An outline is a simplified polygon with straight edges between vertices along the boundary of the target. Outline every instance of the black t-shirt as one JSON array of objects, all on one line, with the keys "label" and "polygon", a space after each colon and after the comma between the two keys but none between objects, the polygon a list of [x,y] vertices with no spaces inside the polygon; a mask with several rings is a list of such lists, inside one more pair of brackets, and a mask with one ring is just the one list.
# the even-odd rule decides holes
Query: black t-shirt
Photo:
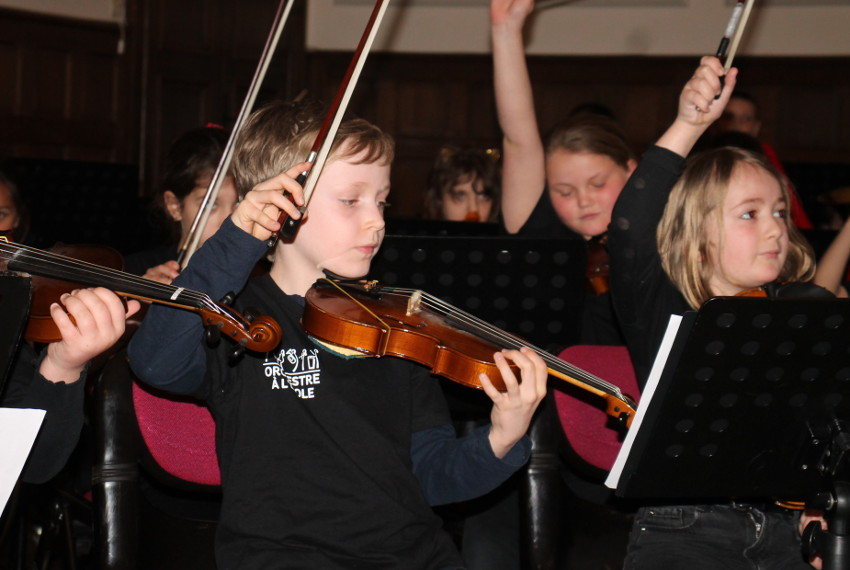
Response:
[{"label": "black t-shirt", "polygon": [[438,386],[423,367],[395,358],[345,358],[336,356],[311,341],[298,325],[303,309],[301,298],[284,295],[268,275],[251,281],[239,298],[240,305],[257,307],[280,324],[286,335],[279,349],[266,354],[247,353],[235,367],[227,363],[229,350],[209,349],[208,375],[198,394],[207,400],[216,419],[218,446],[225,494],[217,546],[220,569],[269,568],[440,568],[461,564],[457,552],[425,498],[411,468],[410,444],[413,432],[448,424],[448,414]]},{"label": "black t-shirt", "polygon": [[85,391],[85,371],[75,383],[51,383],[37,372],[45,353],[38,354],[27,343],[22,343],[13,363],[0,399],[0,407],[44,409],[46,413],[41,428],[22,472],[21,479],[31,483],[44,483],[58,473],[64,466],[76,445],[82,429],[84,417],[83,403]]},{"label": "black t-shirt", "polygon": [[624,334],[640,387],[644,386],[671,314],[680,315],[691,309],[683,296],[668,278],[662,267],[656,241],[656,231],[671,190],[684,167],[685,159],[666,149],[654,146],[647,151],[621,193],[614,207],[608,240],[611,268],[610,289],[620,326]]}]

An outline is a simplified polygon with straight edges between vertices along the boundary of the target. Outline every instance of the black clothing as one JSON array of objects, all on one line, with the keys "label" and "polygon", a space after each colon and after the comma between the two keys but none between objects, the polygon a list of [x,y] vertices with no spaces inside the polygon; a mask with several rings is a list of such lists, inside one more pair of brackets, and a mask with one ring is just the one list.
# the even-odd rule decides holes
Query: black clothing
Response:
[{"label": "black clothing", "polygon": [[149,268],[158,266],[168,261],[177,259],[178,252],[176,243],[171,245],[163,246],[154,249],[146,250],[134,253],[125,257],[124,266],[124,271],[134,275],[144,275]]},{"label": "black clothing", "polygon": [[637,168],[627,182],[614,207],[608,240],[611,268],[610,285],[613,303],[625,338],[641,390],[645,384],[671,314],[681,315],[690,308],[681,293],[670,281],[663,270],[656,242],[656,230],[668,199],[668,195],[684,168],[685,159],[664,148],[652,146],[644,155]]},{"label": "black clothing", "polygon": [[21,475],[21,480],[30,483],[43,483],[55,476],[64,466],[75,447],[81,432],[84,416],[83,406],[85,379],[85,370],[78,380],[70,384],[50,382],[37,372],[46,350],[39,356],[27,343],[22,343],[9,374],[0,403],[3,407],[44,409],[46,413],[39,433]]},{"label": "black clothing", "polygon": [[[207,400],[215,418],[224,498],[217,542],[219,569],[281,568],[328,569],[363,567],[435,569],[461,566],[460,557],[430,505],[464,500],[491,490],[524,464],[530,451],[526,437],[501,461],[493,455],[487,436],[489,425],[462,439],[456,439],[440,389],[425,368],[393,357],[345,359],[315,344],[300,327],[304,299],[284,294],[267,274],[249,282],[236,302],[238,312],[247,306],[278,321],[284,333],[281,345],[267,354],[248,353],[232,364],[227,340],[211,350],[200,345],[201,323],[195,315],[154,305],[128,347],[131,365],[141,379],[165,389],[193,393]],[[218,297],[228,290],[239,290],[255,260],[265,252],[265,245],[228,221],[200,248],[174,285],[203,289]]]},{"label": "black clothing", "polygon": [[[641,389],[645,384],[671,314],[681,315],[691,308],[663,270],[656,240],[656,231],[672,189],[685,165],[685,158],[655,145],[647,151],[627,183],[614,207],[608,238],[611,257],[611,293]],[[792,512],[776,513],[754,506],[743,509],[729,505],[686,505],[640,507],[631,532],[624,568],[729,568],[740,569],[761,568],[804,569],[810,567],[802,560],[799,535],[795,527],[796,518]]]}]

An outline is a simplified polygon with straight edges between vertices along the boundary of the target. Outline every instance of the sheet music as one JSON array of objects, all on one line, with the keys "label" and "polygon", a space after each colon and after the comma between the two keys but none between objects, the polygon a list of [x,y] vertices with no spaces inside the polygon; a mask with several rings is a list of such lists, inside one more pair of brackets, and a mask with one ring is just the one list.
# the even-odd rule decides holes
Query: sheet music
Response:
[{"label": "sheet music", "polygon": [[36,438],[45,415],[45,410],[31,409],[0,408],[0,513],[3,512]]},{"label": "sheet music", "polygon": [[668,324],[645,387],[641,392],[640,400],[634,418],[616,459],[605,481],[606,488],[616,489],[621,475],[632,446],[655,391],[676,337],[682,319],[681,315],[671,315]]}]

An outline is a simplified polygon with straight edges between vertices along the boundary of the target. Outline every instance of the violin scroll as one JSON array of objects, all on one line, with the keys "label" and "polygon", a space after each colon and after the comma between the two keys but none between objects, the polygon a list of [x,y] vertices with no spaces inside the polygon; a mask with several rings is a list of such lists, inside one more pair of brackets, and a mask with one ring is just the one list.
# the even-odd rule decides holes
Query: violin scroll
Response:
[{"label": "violin scroll", "polygon": [[279,324],[268,316],[261,315],[256,317],[251,321],[248,334],[254,347],[253,350],[264,352],[272,350],[280,343],[282,336],[282,332]]},{"label": "violin scroll", "polygon": [[218,307],[219,310],[200,309],[204,324],[207,328],[207,341],[215,342],[220,334],[225,336],[248,349],[257,352],[267,352],[272,350],[279,344],[282,337],[282,332],[278,323],[269,317],[265,316],[259,316],[249,323],[245,322],[235,313],[226,309],[226,307]]},{"label": "violin scroll", "polygon": [[[268,352],[278,345],[282,337],[280,326],[269,317],[259,316],[250,321],[227,307],[215,303],[205,294],[172,285],[163,284],[108,267],[52,252],[0,240],[0,267],[5,263],[9,270],[24,272],[43,277],[45,282],[67,285],[69,290],[81,286],[106,287],[122,297],[132,298],[188,310],[199,313],[206,327],[215,329],[246,349],[259,352]],[[50,305],[57,300],[63,291],[53,292],[53,296],[42,294],[43,317],[38,319],[35,290],[25,339],[45,343],[57,341],[61,338],[49,312]]]}]

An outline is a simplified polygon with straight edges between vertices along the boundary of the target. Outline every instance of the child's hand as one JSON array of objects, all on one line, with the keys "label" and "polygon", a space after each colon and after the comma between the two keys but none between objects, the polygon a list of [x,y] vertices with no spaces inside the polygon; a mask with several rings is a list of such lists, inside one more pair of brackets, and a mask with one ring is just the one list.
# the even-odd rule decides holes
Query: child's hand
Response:
[{"label": "child's hand", "polygon": [[534,5],[534,0],[491,0],[490,11],[491,21],[492,27],[509,27],[515,29],[521,29],[528,15],[533,11]]},{"label": "child's hand", "polygon": [[180,265],[175,261],[171,260],[157,266],[149,268],[142,277],[151,280],[168,285],[172,283],[174,279],[180,275]]},{"label": "child's hand", "polygon": [[655,144],[660,147],[665,148],[685,158],[710,124],[720,117],[730,98],[736,83],[738,70],[732,67],[726,75],[722,87],[720,79],[725,71],[718,58],[706,55],[692,77],[685,85],[679,97],[679,107],[677,116],[673,123]]},{"label": "child's hand", "polygon": [[[490,443],[495,455],[500,458],[504,457],[514,445],[528,430],[534,412],[546,393],[546,384],[548,376],[548,370],[542,358],[532,350],[525,347],[519,350],[504,350],[494,355],[494,360],[501,374],[506,388],[506,392],[499,392],[484,373],[480,375],[480,382],[485,392],[493,402],[491,417],[492,427],[489,436]],[[519,383],[508,364],[508,360],[512,361],[520,370],[522,382]]]},{"label": "child's hand", "polygon": [[702,58],[699,66],[692,77],[684,87],[679,99],[679,107],[677,120],[681,120],[696,126],[707,126],[720,117],[733,91],[737,76],[737,69],[732,67],[721,85],[721,78],[724,74],[724,68],[718,58],[706,56]]},{"label": "child's hand", "polygon": [[76,290],[62,296],[59,303],[54,303],[50,308],[51,315],[62,337],[61,341],[48,345],[47,354],[41,364],[39,371],[48,381],[69,383],[78,379],[87,362],[112,346],[124,333],[126,319],[139,309],[140,303],[135,300],[128,301],[126,311],[122,300],[113,292],[104,288]]},{"label": "child's hand", "polygon": [[[798,530],[799,534],[802,535],[809,523],[815,521],[819,521],[820,525],[823,530],[827,530],[827,525],[824,519],[824,512],[819,510],[805,509],[801,515]],[[822,556],[817,555],[809,559],[809,564],[817,570],[822,569]]]},{"label": "child's hand", "polygon": [[[285,172],[258,184],[240,201],[232,216],[233,222],[241,229],[251,234],[258,239],[267,240],[276,232],[280,230],[281,225],[278,221],[281,211],[285,211],[290,218],[297,219],[301,218],[301,213],[296,206],[304,206],[303,188],[295,179],[299,174],[310,168],[310,163],[305,163],[295,165]],[[288,193],[291,198],[285,196],[284,192]]]}]

